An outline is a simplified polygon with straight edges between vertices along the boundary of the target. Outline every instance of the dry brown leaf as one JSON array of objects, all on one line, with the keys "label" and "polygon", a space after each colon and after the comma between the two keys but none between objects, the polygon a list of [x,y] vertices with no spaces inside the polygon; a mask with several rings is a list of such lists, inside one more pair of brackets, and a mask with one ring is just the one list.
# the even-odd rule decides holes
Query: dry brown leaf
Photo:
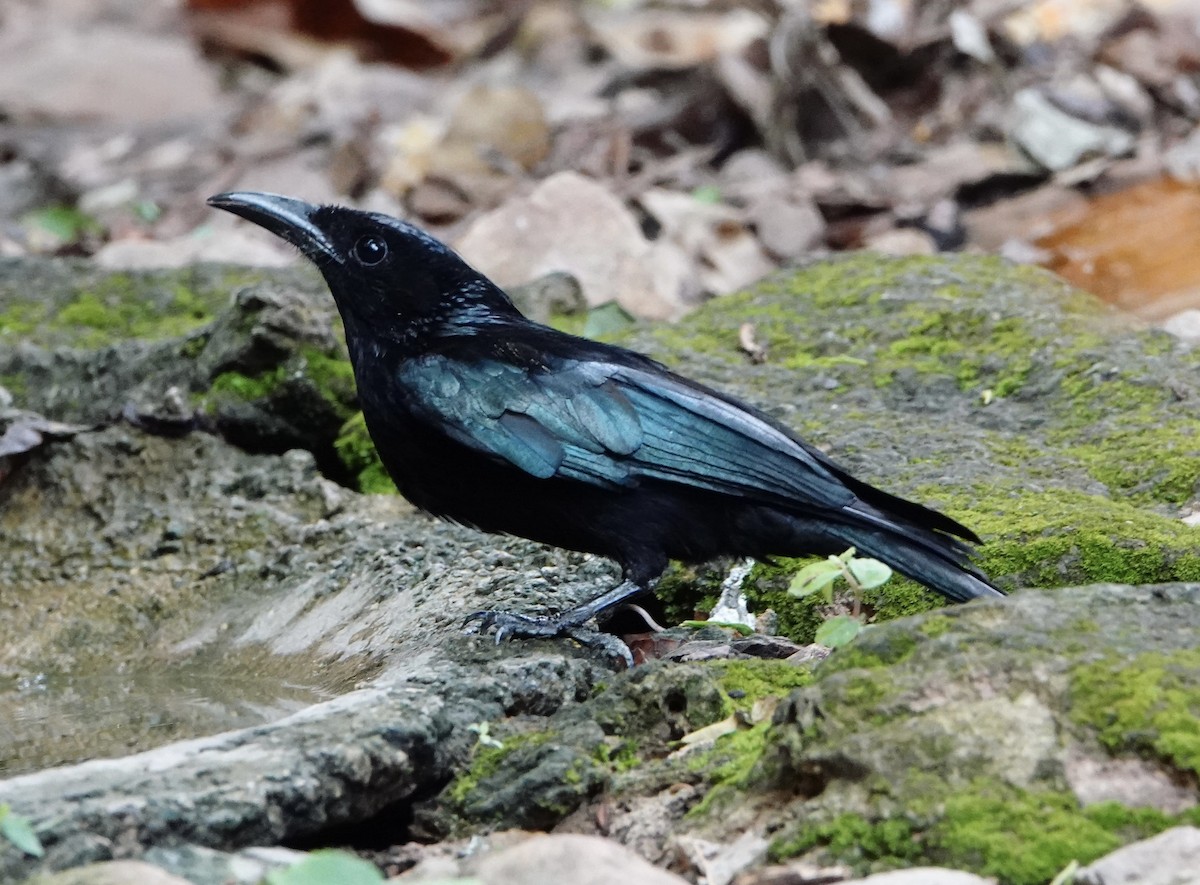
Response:
[{"label": "dry brown leaf", "polygon": [[752,363],[759,364],[765,362],[767,351],[767,344],[757,341],[754,323],[742,323],[739,329],[738,340],[740,349],[749,356]]}]

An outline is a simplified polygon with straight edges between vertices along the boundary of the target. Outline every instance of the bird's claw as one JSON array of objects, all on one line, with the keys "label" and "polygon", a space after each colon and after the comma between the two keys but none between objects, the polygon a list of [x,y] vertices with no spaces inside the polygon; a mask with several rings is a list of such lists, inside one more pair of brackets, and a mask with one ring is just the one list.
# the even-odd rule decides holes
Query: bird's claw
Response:
[{"label": "bird's claw", "polygon": [[464,624],[468,632],[484,634],[494,627],[497,645],[507,638],[554,638],[565,634],[565,626],[551,618],[539,618],[500,611],[487,610],[471,613],[465,620]]},{"label": "bird's claw", "polygon": [[570,638],[584,646],[622,660],[628,668],[633,666],[632,656],[627,646],[618,637],[575,623],[571,620],[555,618],[540,618],[500,611],[484,610],[468,615],[464,623],[467,632],[482,634],[493,628],[496,644],[508,639],[531,639]]}]

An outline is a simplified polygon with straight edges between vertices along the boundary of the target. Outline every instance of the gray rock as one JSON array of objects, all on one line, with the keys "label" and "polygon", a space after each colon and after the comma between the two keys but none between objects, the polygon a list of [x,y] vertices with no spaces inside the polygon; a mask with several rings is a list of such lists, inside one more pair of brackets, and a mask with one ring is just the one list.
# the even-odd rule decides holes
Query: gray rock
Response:
[{"label": "gray rock", "polygon": [[616,882],[628,882],[640,885],[684,885],[686,880],[654,866],[632,852],[606,839],[577,835],[548,835],[535,837],[505,850],[482,857],[467,868],[486,885],[556,885],[567,881],[581,885],[609,885]]},{"label": "gray rock", "polygon": [[1113,126],[1098,124],[1067,113],[1048,100],[1038,89],[1026,88],[1014,95],[1010,135],[1033,159],[1052,172],[1069,168],[1085,158],[1096,155],[1114,157],[1126,154],[1134,147],[1135,139],[1131,133]]},{"label": "gray rock", "polygon": [[824,219],[814,202],[797,196],[777,193],[758,195],[747,206],[747,218],[753,225],[765,249],[774,256],[783,259],[794,259],[809,253],[823,244],[826,226]]},{"label": "gray rock", "polygon": [[1190,344],[1200,343],[1200,309],[1188,308],[1173,315],[1162,322],[1162,328],[1169,333]]},{"label": "gray rock", "polygon": [[1200,881],[1200,829],[1190,826],[1180,826],[1119,849],[1078,871],[1074,880],[1081,885],[1197,885]]},{"label": "gray rock", "polygon": [[[277,843],[311,837],[325,829],[362,820],[445,781],[452,771],[451,760],[462,756],[473,743],[468,724],[493,720],[521,708],[531,692],[544,710],[575,697],[588,680],[586,663],[550,654],[492,667],[490,674],[443,661],[407,667],[407,678],[355,691],[263,726],[174,744],[124,758],[92,761],[0,781],[0,800],[30,818],[52,855],[57,846],[83,834],[97,840],[93,858],[71,857],[72,862],[107,859],[117,845],[167,846],[191,843],[216,847]],[[0,856],[0,878],[11,876],[26,863],[9,852]]]}]

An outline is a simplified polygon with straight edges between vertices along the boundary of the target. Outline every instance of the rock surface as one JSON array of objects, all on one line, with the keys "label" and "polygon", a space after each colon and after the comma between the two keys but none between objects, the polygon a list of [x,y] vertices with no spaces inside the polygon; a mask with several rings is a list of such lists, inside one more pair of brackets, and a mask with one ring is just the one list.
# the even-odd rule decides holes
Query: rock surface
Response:
[{"label": "rock surface", "polygon": [[[798,868],[868,873],[932,863],[1019,885],[1042,885],[1073,860],[1089,864],[1123,845],[1199,819],[1194,735],[1200,707],[1200,534],[1178,517],[1198,503],[1200,358],[1163,334],[1133,328],[1041,274],[977,258],[889,261],[858,257],[818,263],[711,304],[676,326],[636,329],[624,339],[693,375],[757,402],[867,479],[948,510],[984,534],[983,568],[1019,592],[1010,599],[947,609],[916,585],[894,581],[867,601],[876,623],[848,647],[803,663],[745,658],[753,649],[781,644],[734,642],[711,626],[697,635],[683,663],[657,662],[623,674],[567,643],[494,644],[458,633],[462,616],[483,606],[542,612],[588,598],[617,578],[612,563],[430,521],[393,496],[361,495],[331,480],[361,477],[366,463],[345,464],[355,408],[329,305],[312,279],[291,271],[102,275],[85,266],[0,264],[0,380],[18,407],[93,427],[10,456],[0,483],[0,669],[12,687],[0,695],[0,801],[29,820],[48,850],[41,865],[0,842],[0,880],[114,858],[147,861],[196,883],[235,880],[250,847],[353,844],[392,873],[417,863],[416,845],[513,827],[606,836],[674,874],[726,878]],[[827,611],[782,593],[795,564],[759,564],[743,584],[755,610],[775,609],[781,631],[804,643]],[[657,593],[682,618],[714,597],[726,573],[713,567],[670,571]],[[753,365],[738,346],[746,322],[767,358]],[[48,308],[31,305],[27,280],[39,280]],[[255,878],[292,855],[252,863]]]},{"label": "rock surface", "polygon": [[1200,882],[1200,830],[1192,825],[1170,829],[1154,837],[1122,848],[1078,871],[1076,881],[1083,885],[1195,885]]}]

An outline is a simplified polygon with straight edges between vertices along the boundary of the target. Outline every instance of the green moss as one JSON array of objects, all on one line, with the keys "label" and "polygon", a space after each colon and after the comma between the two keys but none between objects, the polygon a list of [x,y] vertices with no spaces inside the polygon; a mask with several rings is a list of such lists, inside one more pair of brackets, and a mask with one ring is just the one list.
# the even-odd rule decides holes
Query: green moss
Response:
[{"label": "green moss", "polygon": [[101,301],[95,293],[85,292],[61,310],[59,316],[60,322],[97,329],[109,330],[120,328],[124,323],[124,318]]},{"label": "green moss", "polygon": [[253,402],[268,399],[285,381],[287,374],[285,366],[281,365],[256,377],[233,371],[222,372],[211,381],[210,391],[215,394],[231,396],[249,402]]},{"label": "green moss", "polygon": [[28,379],[25,375],[18,373],[5,373],[0,375],[0,386],[9,391],[15,399],[20,399],[25,395],[28,385]]},{"label": "green moss", "polygon": [[296,407],[294,398],[298,393],[302,400],[310,400],[314,391],[334,420],[345,421],[355,413],[356,393],[351,366],[345,357],[327,353],[313,346],[303,346],[282,363],[257,375],[249,376],[234,372],[224,373],[213,380],[212,389],[218,392],[228,392],[250,401],[279,399],[285,401],[283,408],[292,409]]},{"label": "green moss", "polygon": [[26,270],[33,280],[22,288],[11,285],[7,278],[0,282],[0,335],[20,335],[31,343],[43,346],[104,347],[126,339],[161,340],[183,336],[205,325],[228,305],[230,292],[262,277],[252,269],[197,266],[181,269],[129,272],[101,272],[86,263],[56,260],[43,263],[29,262]]},{"label": "green moss", "polygon": [[755,701],[771,696],[783,698],[795,689],[811,684],[812,676],[809,670],[784,661],[752,660],[722,661],[711,666],[718,672],[718,683],[730,699],[735,710],[750,710]]},{"label": "green moss", "polygon": [[715,814],[727,805],[738,803],[741,790],[761,776],[755,771],[764,758],[770,732],[770,722],[763,722],[720,736],[711,749],[692,753],[687,758],[687,768],[694,773],[702,774],[709,787],[702,800],[689,810],[688,817],[697,818]]},{"label": "green moss", "polygon": [[698,564],[688,564],[672,561],[654,588],[655,597],[663,604],[665,617],[669,623],[676,623],[702,616],[714,608],[720,595],[721,586],[727,575],[726,563],[720,559],[710,563]]},{"label": "green moss", "polygon": [[943,635],[951,629],[953,622],[951,618],[941,615],[934,615],[923,620],[917,628],[922,634],[931,639],[933,639]]},{"label": "green moss", "polygon": [[1180,821],[1151,809],[1129,809],[1111,802],[1084,809],[1070,793],[1018,790],[1005,785],[981,780],[930,805],[930,810],[875,821],[850,812],[819,820],[806,819],[786,830],[770,847],[770,857],[777,862],[813,852],[819,861],[846,863],[861,875],[876,870],[930,864],[958,868],[997,878],[1004,885],[1043,885],[1074,859],[1085,864],[1131,840],[1148,837]]},{"label": "green moss", "polygon": [[822,675],[838,671],[857,669],[872,669],[891,666],[907,660],[918,648],[918,638],[896,631],[878,631],[866,630],[858,636],[853,643],[834,650],[819,666],[818,673]]},{"label": "green moss", "polygon": [[[686,767],[691,772],[702,775],[709,788],[702,801],[689,811],[689,816],[704,816],[714,813],[728,802],[736,802],[740,791],[753,781],[769,779],[768,774],[757,770],[763,763],[772,724],[767,719],[719,737],[710,749],[693,752],[686,757]],[[783,699],[793,691],[812,683],[810,670],[781,661],[757,660],[715,662],[706,666],[717,672],[718,683],[728,697],[731,711],[740,711],[739,720],[744,722],[744,714],[753,709],[755,702],[768,697]]]},{"label": "green moss", "polygon": [[43,320],[45,313],[45,307],[38,304],[18,302],[9,306],[6,310],[0,313],[0,335],[23,336],[27,335],[34,331]]},{"label": "green moss", "polygon": [[1181,824],[1194,823],[1200,818],[1200,807],[1195,807],[1177,816],[1169,815],[1157,809],[1148,807],[1131,808],[1116,802],[1109,801],[1089,806],[1082,811],[1088,819],[1104,829],[1116,835],[1124,844],[1148,838],[1167,829]]},{"label": "green moss", "polygon": [[839,695],[839,700],[857,708],[873,708],[889,694],[888,689],[879,678],[863,676],[848,680],[841,688]]},{"label": "green moss", "polygon": [[169,297],[150,300],[139,294],[139,286],[129,274],[113,274],[97,283],[93,289],[81,292],[71,301],[62,307],[52,321],[58,327],[75,327],[81,331],[75,342],[77,346],[95,347],[130,338],[157,339],[177,336],[196,328],[213,319],[212,304],[202,299],[193,291],[180,283],[174,286]]},{"label": "green moss", "polygon": [[185,359],[194,359],[200,355],[207,345],[209,338],[208,333],[200,333],[186,339],[180,346],[179,352],[181,357]]},{"label": "green moss", "polygon": [[1119,847],[1122,840],[1082,811],[1073,795],[1050,792],[1024,792],[981,782],[974,790],[947,798],[943,818],[925,834],[930,855],[949,865],[996,877],[1005,885],[1042,885],[1073,860],[1085,864]]},{"label": "green moss", "polygon": [[1069,490],[1033,491],[996,487],[950,492],[946,487],[924,487],[916,495],[972,526],[985,540],[978,559],[980,566],[993,577],[1011,575],[1022,585],[1048,587],[1097,582],[1143,584],[1170,581],[1200,580],[1200,536],[1188,525],[1121,501]]},{"label": "green moss", "polygon": [[553,738],[553,734],[548,732],[536,732],[534,733],[509,735],[502,737],[501,746],[490,746],[478,745],[472,758],[470,766],[458,774],[447,789],[446,796],[457,805],[462,805],[469,801],[482,782],[496,775],[512,754],[528,748],[540,746],[548,742]]},{"label": "green moss", "polygon": [[864,592],[864,602],[871,614],[871,622],[882,622],[925,612],[944,607],[946,603],[944,598],[915,581],[895,573],[883,586]]},{"label": "green moss", "polygon": [[469,767],[443,793],[447,813],[458,819],[457,828],[467,824],[474,829],[481,823],[548,830],[577,808],[584,799],[603,788],[609,776],[605,767],[597,764],[592,730],[573,734],[567,731],[541,731],[499,735],[504,745],[480,750]]},{"label": "green moss", "polygon": [[397,490],[381,461],[370,437],[362,413],[358,411],[344,423],[334,443],[335,451],[351,475],[356,477],[358,490],[370,494],[395,494]]},{"label": "green moss", "polygon": [[1103,439],[1070,446],[1070,450],[1094,478],[1105,484],[1114,495],[1136,502],[1162,502],[1181,504],[1194,498],[1200,485],[1200,421],[1182,416],[1165,427],[1153,423],[1117,430],[1104,435]]},{"label": "green moss", "polygon": [[1134,752],[1152,755],[1185,772],[1200,774],[1200,660],[1200,650],[1190,649],[1167,654],[1147,653],[1130,660],[1110,659],[1080,666],[1072,672],[1071,695],[1071,715],[1075,722],[1094,728],[1101,743],[1114,752]]},{"label": "green moss", "polygon": [[845,366],[862,367],[868,365],[867,361],[861,358],[840,354],[829,356],[822,356],[803,350],[794,350],[790,354],[780,360],[780,364],[789,369],[818,370],[835,368]]},{"label": "green moss", "polygon": [[301,369],[323,399],[332,406],[341,417],[349,419],[354,412],[353,406],[356,401],[357,394],[352,366],[345,356],[332,356],[314,347],[302,347],[299,352]]},{"label": "green moss", "polygon": [[606,742],[597,745],[593,758],[599,763],[615,773],[623,773],[637,768],[643,761],[640,755],[637,742],[632,739],[611,738]]},{"label": "green moss", "polygon": [[840,861],[862,868],[880,866],[888,868],[910,866],[922,857],[922,846],[912,824],[902,818],[873,822],[853,813],[844,813],[826,822],[804,825],[790,835],[778,838],[770,846],[769,855],[776,863],[818,848]]},{"label": "green moss", "polygon": [[[1075,341],[1059,355],[1055,365],[1064,375],[1061,387],[1068,400],[1047,432],[1047,440],[1085,468],[1089,475],[1106,485],[1113,495],[1132,502],[1180,504],[1192,499],[1200,488],[1200,421],[1176,405],[1177,397],[1170,384],[1163,383],[1153,371],[1154,379],[1139,377],[1135,367],[1125,372],[1097,372],[1099,353],[1111,352],[1114,343],[1095,343],[1086,338]],[[1156,338],[1146,332],[1138,341],[1140,353],[1129,361],[1145,363],[1147,350],[1153,352]]]},{"label": "green moss", "polygon": [[[901,372],[947,375],[965,389],[988,389],[995,398],[1017,393],[1034,367],[1028,352],[1048,345],[1050,331],[1037,328],[1018,318],[996,316],[983,295],[1006,280],[1062,286],[1042,272],[1012,267],[996,259],[966,259],[952,265],[920,258],[885,261],[866,254],[841,256],[837,260],[817,263],[762,283],[751,290],[724,298],[674,327],[657,328],[651,334],[659,350],[695,353],[718,356],[729,362],[746,362],[737,342],[741,324],[753,323],[757,339],[766,343],[772,364],[800,370],[820,370],[840,384],[887,386]],[[890,290],[913,291],[916,279],[933,292],[929,301],[914,303],[892,299]],[[820,337],[809,337],[798,318],[820,314]],[[887,326],[863,321],[888,316]]]}]

